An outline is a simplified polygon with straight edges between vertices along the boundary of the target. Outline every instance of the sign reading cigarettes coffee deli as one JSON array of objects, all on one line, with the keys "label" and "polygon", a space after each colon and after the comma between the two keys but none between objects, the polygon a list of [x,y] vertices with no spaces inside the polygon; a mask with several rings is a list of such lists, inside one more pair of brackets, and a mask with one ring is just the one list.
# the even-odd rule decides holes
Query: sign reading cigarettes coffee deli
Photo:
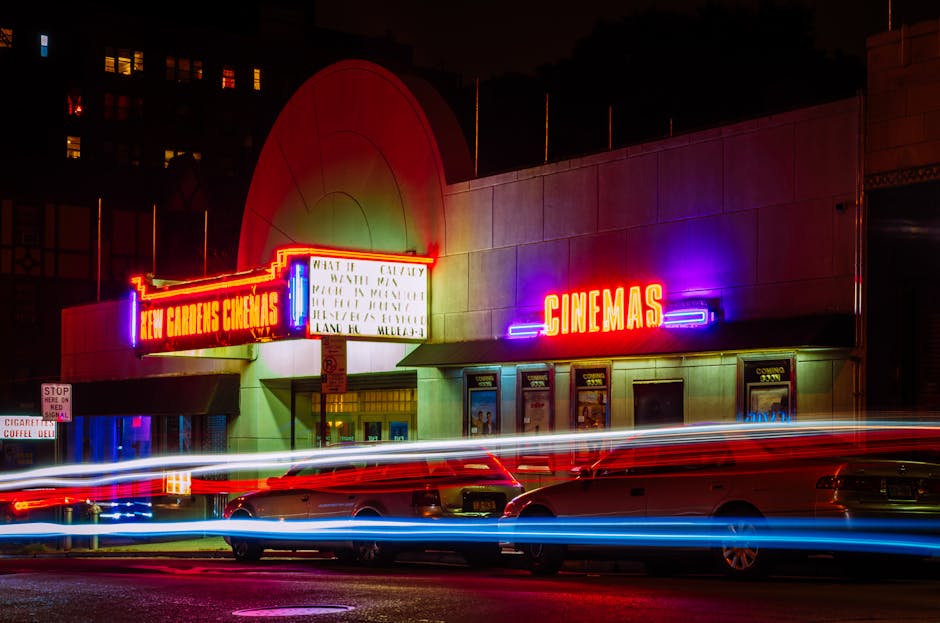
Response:
[{"label": "sign reading cigarettes coffee deli", "polygon": [[311,247],[280,248],[270,265],[249,271],[181,282],[161,282],[142,276],[133,277],[131,340],[138,355],[328,335],[388,338],[402,340],[425,340],[428,332],[428,270],[433,258],[392,254],[323,249]]}]

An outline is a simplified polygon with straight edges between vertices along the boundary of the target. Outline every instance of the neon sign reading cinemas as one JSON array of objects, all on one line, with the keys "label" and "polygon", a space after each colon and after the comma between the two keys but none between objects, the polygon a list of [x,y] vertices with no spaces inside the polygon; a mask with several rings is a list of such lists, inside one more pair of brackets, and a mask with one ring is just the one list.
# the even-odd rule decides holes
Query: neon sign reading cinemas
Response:
[{"label": "neon sign reading cinemas", "polygon": [[544,335],[549,336],[572,334],[617,332],[648,327],[659,327],[663,321],[663,285],[656,283],[643,286],[620,287],[613,289],[599,289],[547,295],[544,300]]}]

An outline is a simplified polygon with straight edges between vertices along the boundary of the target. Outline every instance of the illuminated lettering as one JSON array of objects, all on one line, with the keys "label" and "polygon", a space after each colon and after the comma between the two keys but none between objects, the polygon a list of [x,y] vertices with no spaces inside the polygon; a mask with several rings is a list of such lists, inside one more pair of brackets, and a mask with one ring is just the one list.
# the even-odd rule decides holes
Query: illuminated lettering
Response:
[{"label": "illuminated lettering", "polygon": [[641,299],[639,286],[632,286],[629,290],[629,295],[627,312],[626,325],[627,329],[630,330],[643,327]]},{"label": "illuminated lettering", "polygon": [[559,297],[554,294],[548,294],[544,300],[544,334],[547,336],[553,336],[558,335],[560,322],[558,318],[554,315],[559,306]]},{"label": "illuminated lettering", "polygon": [[624,287],[616,288],[613,297],[609,289],[603,290],[603,332],[624,330]]},{"label": "illuminated lettering", "polygon": [[642,286],[618,287],[614,289],[592,290],[546,295],[543,302],[543,314],[544,336],[554,336],[575,333],[594,333],[619,331],[661,326],[663,319],[663,286],[657,283]]},{"label": "illuminated lettering", "polygon": [[584,333],[586,329],[586,292],[571,293],[571,332],[576,333]]},{"label": "illuminated lettering", "polygon": [[661,301],[663,296],[663,289],[661,284],[652,284],[646,287],[645,296],[645,301],[648,308],[646,312],[646,322],[648,327],[657,327],[662,324],[663,316],[663,309]]},{"label": "illuminated lettering", "polygon": [[600,296],[600,290],[592,290],[588,292],[588,331],[593,333],[600,331],[600,326],[597,321],[597,316],[601,309],[598,300]]}]

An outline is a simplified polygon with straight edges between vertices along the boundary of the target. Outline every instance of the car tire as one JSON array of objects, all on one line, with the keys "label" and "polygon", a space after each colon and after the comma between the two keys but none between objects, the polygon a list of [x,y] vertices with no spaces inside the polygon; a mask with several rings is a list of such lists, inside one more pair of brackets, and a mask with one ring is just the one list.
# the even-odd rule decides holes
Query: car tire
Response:
[{"label": "car tire", "polygon": [[[355,559],[360,565],[368,567],[387,567],[394,563],[398,553],[398,549],[393,542],[382,541],[354,541],[353,548]],[[357,519],[377,519],[381,516],[371,511],[366,511],[356,516]]]},{"label": "car tire", "polygon": [[243,562],[256,562],[262,557],[264,549],[258,542],[253,539],[242,537],[230,537],[233,554],[236,561]]},{"label": "car tire", "polygon": [[397,553],[396,549],[391,543],[380,541],[358,541],[354,543],[356,561],[360,564],[367,567],[387,567],[394,563]]},{"label": "car tire", "polygon": [[[716,516],[716,534],[719,544],[714,550],[716,562],[721,572],[728,578],[739,580],[747,580],[763,578],[769,574],[771,567],[770,555],[766,548],[746,540],[742,542],[741,538],[751,535],[755,536],[766,530],[766,524],[760,514],[752,509],[739,510],[726,512]],[[725,541],[729,535],[735,537],[735,541]]]},{"label": "car tire", "polygon": [[[559,572],[564,563],[566,552],[565,546],[560,544],[530,543],[525,543],[520,546],[526,566],[532,575],[544,576],[553,575]],[[523,515],[523,518],[547,518],[554,517],[547,510],[535,509]]]}]

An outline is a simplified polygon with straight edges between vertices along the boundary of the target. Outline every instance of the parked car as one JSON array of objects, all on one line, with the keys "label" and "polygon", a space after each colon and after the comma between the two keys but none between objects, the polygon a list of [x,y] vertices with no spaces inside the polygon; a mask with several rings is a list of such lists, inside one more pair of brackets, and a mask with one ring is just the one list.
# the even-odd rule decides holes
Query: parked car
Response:
[{"label": "parked car", "polygon": [[[432,518],[465,519],[499,518],[508,500],[523,492],[523,488],[495,456],[482,450],[474,453],[439,457],[414,455],[403,461],[352,460],[324,466],[296,465],[281,477],[269,480],[267,489],[242,495],[230,501],[222,513],[225,519],[275,519],[280,520],[370,518]],[[265,550],[316,550],[332,552],[339,558],[371,565],[389,564],[402,550],[446,549],[460,552],[472,565],[494,562],[500,553],[498,543],[420,543],[373,540],[354,541],[292,540],[238,536],[225,536],[239,562],[260,560]]]},{"label": "parked car", "polygon": [[[508,544],[523,554],[526,566],[535,574],[557,573],[566,558],[618,557],[643,560],[652,573],[668,574],[693,554],[707,554],[728,577],[749,578],[765,575],[781,556],[798,552],[766,547],[747,539],[731,541],[728,536],[771,534],[773,519],[830,519],[849,528],[858,519],[940,519],[940,464],[918,451],[918,445],[885,437],[860,445],[852,435],[821,434],[764,438],[737,430],[733,434],[709,435],[707,441],[697,441],[694,434],[675,443],[638,439],[621,444],[584,469],[577,478],[528,491],[508,503],[499,524]],[[662,518],[705,519],[714,537],[689,550],[654,546],[650,541],[636,546],[596,544],[564,540],[564,520],[580,520],[590,518],[633,519],[652,524]],[[560,522],[561,526],[544,528],[556,533],[544,543],[525,542],[518,536],[527,521]],[[519,542],[510,544],[515,529]]]}]

